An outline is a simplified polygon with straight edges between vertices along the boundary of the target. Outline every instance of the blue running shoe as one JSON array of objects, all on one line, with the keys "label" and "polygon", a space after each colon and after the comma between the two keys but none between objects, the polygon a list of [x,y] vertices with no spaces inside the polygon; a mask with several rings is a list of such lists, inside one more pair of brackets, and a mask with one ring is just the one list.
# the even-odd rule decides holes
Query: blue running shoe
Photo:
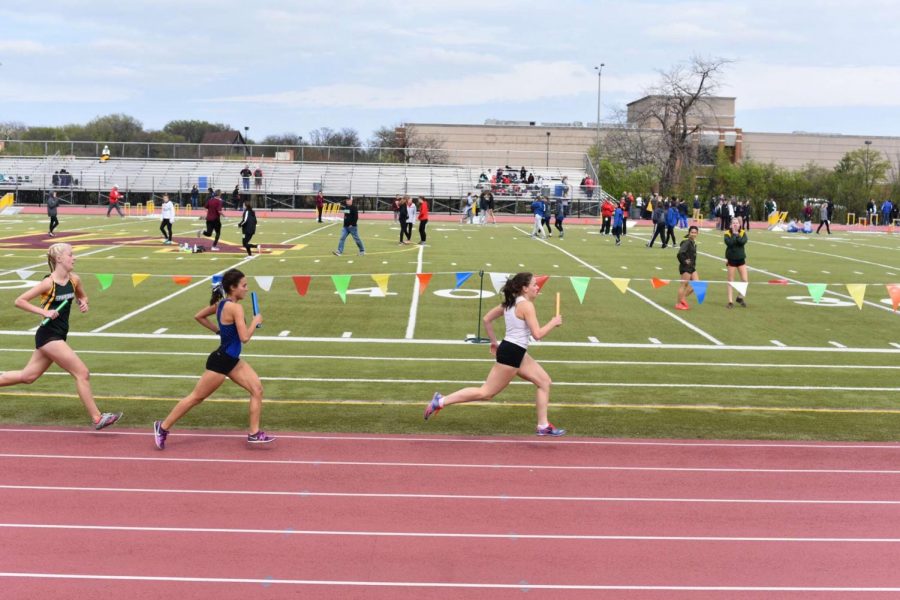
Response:
[{"label": "blue running shoe", "polygon": [[551,424],[548,424],[548,426],[543,428],[538,427],[535,433],[539,436],[552,436],[557,437],[562,436],[566,434],[566,430],[557,428]]},{"label": "blue running shoe", "polygon": [[248,443],[255,444],[262,444],[274,442],[275,438],[266,434],[264,431],[260,430],[254,434],[250,434],[247,439]]},{"label": "blue running shoe", "polygon": [[122,411],[117,413],[102,413],[99,420],[93,424],[95,430],[101,430],[116,423],[123,415]]},{"label": "blue running shoe", "polygon": [[162,427],[162,421],[155,421],[153,425],[154,430],[155,442],[156,447],[161,450],[165,449],[165,444],[167,436],[170,432]]},{"label": "blue running shoe", "polygon": [[428,405],[425,410],[424,414],[424,418],[426,421],[431,417],[439,412],[442,408],[440,402],[443,396],[437,391]]}]

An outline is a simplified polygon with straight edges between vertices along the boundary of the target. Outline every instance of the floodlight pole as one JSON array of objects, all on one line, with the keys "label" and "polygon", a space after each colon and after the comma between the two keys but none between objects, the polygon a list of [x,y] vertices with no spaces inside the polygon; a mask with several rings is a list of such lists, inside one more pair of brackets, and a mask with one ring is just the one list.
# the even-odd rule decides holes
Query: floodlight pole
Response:
[{"label": "floodlight pole", "polygon": [[465,339],[466,342],[479,344],[482,343],[489,343],[491,338],[482,338],[480,335],[480,330],[482,310],[483,290],[484,271],[480,269],[479,274],[480,279],[479,290],[479,296],[477,322],[477,332],[475,337],[469,337]]}]

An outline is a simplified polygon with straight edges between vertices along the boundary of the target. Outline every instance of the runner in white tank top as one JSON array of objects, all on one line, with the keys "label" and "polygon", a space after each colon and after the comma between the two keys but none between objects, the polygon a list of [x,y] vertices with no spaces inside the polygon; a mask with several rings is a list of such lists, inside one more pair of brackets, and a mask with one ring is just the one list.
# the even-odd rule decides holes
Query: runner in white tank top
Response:
[{"label": "runner in white tank top", "polygon": [[[491,352],[496,355],[496,360],[483,386],[465,388],[445,397],[436,392],[423,413],[426,420],[446,406],[451,404],[491,399],[507,387],[516,375],[536,385],[537,436],[560,436],[566,434],[565,430],[554,427],[547,418],[551,380],[539,363],[526,353],[531,339],[540,340],[556,327],[562,325],[562,317],[557,315],[542,327],[538,321],[533,302],[541,289],[531,273],[518,273],[507,281],[502,290],[504,303],[490,310],[484,317],[485,329],[491,341]],[[503,342],[498,344],[493,328],[493,321],[497,319],[503,314],[506,325],[506,332]]]}]

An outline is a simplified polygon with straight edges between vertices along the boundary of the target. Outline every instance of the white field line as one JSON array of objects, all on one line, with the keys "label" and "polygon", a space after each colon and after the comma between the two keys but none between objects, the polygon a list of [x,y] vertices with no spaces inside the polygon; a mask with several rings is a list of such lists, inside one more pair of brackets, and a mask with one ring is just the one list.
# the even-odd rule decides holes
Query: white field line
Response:
[{"label": "white field line", "polygon": [[[113,326],[118,324],[159,305],[192,289],[211,281],[212,275],[204,277],[195,283],[183,287],[177,291],[114,320],[91,331],[91,333],[99,333]],[[245,258],[232,266],[226,267],[216,272],[224,272],[232,268],[236,268],[245,263],[255,258],[256,254]],[[160,336],[153,335],[154,339]]]},{"label": "white field line", "polygon": [[[475,438],[471,437],[398,435],[394,436],[302,434],[281,433],[278,438],[304,441],[357,443],[362,442],[373,442],[402,444],[410,442],[418,444],[431,442],[441,444],[454,443],[466,445],[470,444],[501,445],[511,444],[532,445],[560,444],[598,446],[672,447],[691,448],[699,447],[757,449],[849,450],[900,450],[900,443],[886,444],[871,443],[771,442],[715,442],[699,440],[622,440],[573,438],[536,440],[532,435],[527,438]],[[98,435],[95,431],[88,429],[52,429],[0,427],[0,433],[14,433],[64,435]],[[246,433],[208,433],[192,431],[173,434],[182,437],[224,438],[233,439],[246,437]],[[135,436],[146,437],[147,433],[120,429],[115,432],[115,436]]]},{"label": "white field line", "polygon": [[[680,317],[649,298],[629,287],[627,292],[633,294],[637,297],[666,315],[672,318],[717,346],[724,346],[724,344],[713,336],[696,326]],[[557,245],[552,244],[544,240],[539,240],[544,244],[561,252],[584,266],[600,275],[608,280],[612,280],[612,277],[594,266]],[[524,235],[529,235],[523,230],[518,227],[514,228]]]},{"label": "white field line", "polygon": [[[279,359],[288,360],[342,360],[350,358],[355,361],[416,362],[426,362],[430,364],[436,361],[455,363],[490,363],[494,360],[490,358],[429,357],[362,356],[356,355],[275,354],[242,352],[241,356],[247,358]],[[719,362],[663,361],[653,361],[653,365],[714,368],[815,369],[836,369],[845,370],[849,368],[847,363],[835,364],[812,363],[808,364],[790,363]],[[629,366],[647,367],[647,361],[601,360],[566,360],[541,358],[540,364],[594,365]],[[85,354],[135,356],[171,356],[173,352],[153,351],[96,350],[78,349],[78,355]],[[883,370],[900,370],[900,365],[852,365],[852,369]],[[16,349],[0,348],[0,352],[31,354],[33,349]],[[179,356],[208,356],[208,352],[195,352],[179,351]]]},{"label": "white field line", "polygon": [[[767,345],[752,346],[732,345],[686,344],[618,343],[568,342],[548,341],[542,340],[533,347],[625,348],[631,349],[692,350],[776,351],[825,353],[832,352],[872,354],[900,354],[900,348],[847,348],[796,346],[775,347]],[[254,334],[253,341],[279,341],[313,343],[344,343],[428,345],[451,345],[472,347],[462,339],[432,339],[370,338],[314,337],[296,336],[285,337],[275,336],[263,336]],[[148,333],[116,333],[91,331],[93,332],[70,332],[68,337],[104,337],[111,338],[165,340],[201,340],[214,343],[218,342],[218,338],[212,335],[196,334],[165,334],[155,335]],[[19,336],[32,336],[33,332],[17,330],[0,330],[0,335]]]},{"label": "white field line", "polygon": [[334,225],[337,222],[330,222],[321,227],[319,227],[313,230],[308,232],[281,242],[281,244],[288,244],[307,236],[311,235],[328,228]]},{"label": "white field line", "polygon": [[[46,259],[40,263],[6,271],[0,272],[0,276],[3,276],[15,273],[21,270],[29,270],[41,268],[47,268],[49,273],[49,268]],[[98,249],[86,252],[79,252],[76,256],[76,266],[77,264],[77,258],[87,256],[115,249],[115,246],[106,246]],[[77,267],[74,272],[78,273]]]},{"label": "white field line", "polygon": [[424,499],[475,500],[559,502],[622,503],[673,503],[696,504],[762,504],[785,505],[827,505],[900,506],[900,500],[864,500],[812,498],[808,499],[750,498],[619,497],[587,496],[546,496],[532,495],[528,496],[477,494],[404,493],[352,492],[329,492],[274,490],[230,490],[154,488],[133,488],[119,487],[14,485],[0,484],[0,489],[36,491],[57,491],[99,493],[174,494],[253,496],[346,498],[367,499]]},{"label": "white field line", "polygon": [[[425,384],[452,384],[481,385],[484,380],[438,379],[356,378],[302,377],[261,376],[260,381],[339,383]],[[832,386],[766,385],[745,385],[729,384],[728,389],[766,390],[779,391],[787,390],[800,391],[839,391],[900,392],[900,387]],[[568,382],[554,380],[553,385],[560,387],[616,388],[658,388],[669,389],[673,386],[670,382],[658,383],[614,382],[609,381],[599,382]],[[196,380],[200,376],[195,374],[185,375],[146,373],[117,373],[91,372],[91,377],[177,380],[186,379]],[[722,383],[711,384],[691,383],[690,388],[722,389]],[[70,377],[67,372],[48,372],[43,375],[49,376]],[[508,385],[534,385],[529,382],[514,380]]]},{"label": "white field line", "polygon": [[[900,269],[900,267],[883,264],[837,254],[802,248],[791,248],[778,244],[774,244],[770,242],[755,241],[752,243],[781,249],[807,253],[824,256],[833,259],[838,259],[865,264],[891,270]],[[883,250],[890,250],[890,248],[880,248]]]},{"label": "white field line", "polygon": [[[670,467],[642,467],[587,465],[539,465],[517,464],[442,463],[393,462],[385,461],[348,461],[269,459],[226,459],[200,458],[117,456],[0,453],[1,458],[48,460],[141,462],[203,464],[286,465],[364,467],[388,467],[404,469],[418,468],[427,469],[519,470],[623,472],[725,473],[808,474],[877,475],[900,475],[900,470],[807,469],[742,468]],[[174,437],[181,437],[179,433]]]},{"label": "white field line", "polygon": [[67,530],[86,531],[116,531],[165,533],[209,533],[243,535],[249,534],[305,536],[325,536],[456,539],[541,540],[614,541],[676,541],[699,542],[755,542],[818,543],[884,543],[891,544],[900,543],[900,538],[855,538],[819,537],[674,536],[565,534],[481,533],[407,532],[380,531],[324,530],[216,528],[91,525],[11,523],[0,523],[0,528],[9,529]]},{"label": "white field line", "polygon": [[[413,339],[417,317],[417,309],[419,301],[420,291],[420,285],[418,276],[415,276],[411,302],[408,323],[405,335],[405,339]],[[419,246],[416,271],[417,275],[422,272],[424,246]]]}]

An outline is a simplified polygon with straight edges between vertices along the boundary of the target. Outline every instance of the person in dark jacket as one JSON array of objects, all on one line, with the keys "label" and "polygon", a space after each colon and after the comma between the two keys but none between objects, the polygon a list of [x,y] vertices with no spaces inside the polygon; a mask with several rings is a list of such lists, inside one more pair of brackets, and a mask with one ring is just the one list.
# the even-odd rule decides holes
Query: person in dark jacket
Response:
[{"label": "person in dark jacket", "polygon": [[246,250],[248,255],[252,255],[252,249],[256,248],[258,253],[262,253],[261,245],[255,244],[251,244],[250,241],[255,234],[257,223],[257,219],[254,211],[252,207],[252,202],[249,198],[244,201],[244,208],[241,220],[238,226],[241,230],[243,235],[242,245]]},{"label": "person in dark jacket", "polygon": [[408,228],[411,232],[411,226],[407,227],[409,220],[408,198],[403,198],[398,209],[398,214],[400,229],[399,245],[404,245],[408,244],[408,241],[404,241],[404,236],[406,236]]},{"label": "person in dark jacket", "polygon": [[[742,282],[748,284],[748,272],[746,264],[746,257],[745,246],[747,242],[746,232],[741,227],[736,218],[731,225],[731,229],[725,232],[724,239],[726,250],[727,279],[729,283],[727,290],[728,301],[727,308],[733,308],[733,287],[730,283],[734,281],[735,271],[739,273]],[[742,295],[738,293],[736,301],[743,307],[747,306]]]},{"label": "person in dark jacket", "polygon": [[694,292],[689,282],[700,280],[696,270],[696,258],[697,254],[696,245],[696,239],[699,233],[699,228],[693,225],[689,227],[688,234],[685,239],[681,242],[677,256],[679,263],[679,272],[681,281],[678,292],[678,300],[675,306],[676,310],[689,310],[689,306],[685,299]]},{"label": "person in dark jacket", "polygon": [[58,225],[59,223],[57,216],[57,209],[59,204],[59,200],[55,191],[52,191],[48,197],[46,202],[47,208],[47,213],[50,220],[49,227],[49,237],[55,237],[54,230]]},{"label": "person in dark jacket", "polygon": [[661,199],[657,198],[653,204],[653,210],[651,216],[651,220],[654,225],[654,232],[650,241],[646,246],[652,248],[657,237],[660,237],[663,244],[663,248],[665,248],[665,207]]},{"label": "person in dark jacket", "polygon": [[345,240],[348,235],[352,236],[358,248],[360,256],[365,255],[365,251],[363,243],[359,237],[357,229],[358,217],[358,213],[357,209],[353,204],[353,197],[348,197],[343,210],[344,216],[342,233],[338,245],[338,249],[332,253],[337,256],[341,256],[343,252]]},{"label": "person in dark jacket", "polygon": [[663,238],[663,248],[665,248],[671,243],[674,248],[676,244],[676,238],[674,232],[674,230],[679,220],[680,215],[678,207],[677,200],[673,198],[671,203],[666,210],[665,217],[665,235]]}]

